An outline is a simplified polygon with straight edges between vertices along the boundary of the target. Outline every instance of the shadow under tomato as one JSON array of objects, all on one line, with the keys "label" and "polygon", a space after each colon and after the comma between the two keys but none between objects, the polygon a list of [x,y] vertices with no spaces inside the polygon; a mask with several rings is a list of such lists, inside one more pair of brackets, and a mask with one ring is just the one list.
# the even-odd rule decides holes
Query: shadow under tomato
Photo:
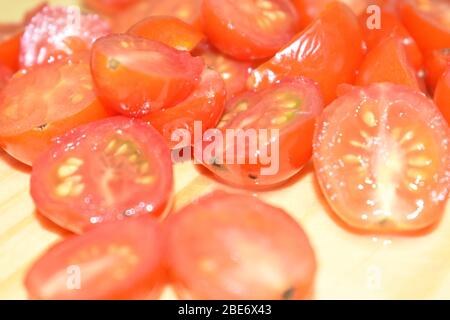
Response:
[{"label": "shadow under tomato", "polygon": [[40,225],[47,231],[54,233],[62,237],[65,237],[73,235],[73,233],[59,226],[46,217],[37,210],[35,210],[34,213],[35,216]]},{"label": "shadow under tomato", "polygon": [[0,149],[0,161],[6,164],[13,169],[19,171],[23,173],[31,173],[31,167],[15,159],[2,149]]}]

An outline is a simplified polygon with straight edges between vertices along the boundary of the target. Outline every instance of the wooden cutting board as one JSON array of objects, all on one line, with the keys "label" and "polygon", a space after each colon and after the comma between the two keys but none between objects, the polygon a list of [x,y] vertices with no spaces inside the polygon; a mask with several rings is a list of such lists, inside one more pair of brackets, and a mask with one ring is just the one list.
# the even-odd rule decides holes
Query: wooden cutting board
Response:
[{"label": "wooden cutting board", "polygon": [[[432,232],[416,237],[367,236],[351,233],[339,225],[317,188],[312,165],[308,165],[287,187],[276,191],[253,194],[265,201],[286,210],[304,227],[309,236],[316,253],[319,267],[316,282],[315,299],[450,299],[450,205],[448,205],[444,219]],[[23,279],[31,263],[43,253],[49,246],[62,238],[65,232],[38,214],[36,212],[29,194],[29,169],[0,151],[0,299],[23,299],[27,297],[23,284]],[[179,208],[197,197],[217,188],[226,188],[199,172],[191,163],[175,166],[176,191],[175,207]],[[0,21],[14,21],[19,19],[24,11],[40,1],[37,0],[6,1],[0,0]],[[175,297],[169,287],[162,296],[167,300]],[[77,1],[66,0],[48,1],[54,3],[73,4]]]}]

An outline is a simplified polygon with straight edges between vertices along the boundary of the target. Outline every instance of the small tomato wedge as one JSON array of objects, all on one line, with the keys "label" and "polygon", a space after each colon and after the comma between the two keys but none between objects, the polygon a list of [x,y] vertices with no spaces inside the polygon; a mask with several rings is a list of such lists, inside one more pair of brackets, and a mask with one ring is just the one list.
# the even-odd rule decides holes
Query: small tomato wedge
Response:
[{"label": "small tomato wedge", "polygon": [[450,66],[450,48],[445,49],[436,50],[429,53],[425,60],[425,64],[426,80],[430,91],[433,93],[438,81],[441,77]]},{"label": "small tomato wedge", "polygon": [[448,124],[450,125],[450,66],[444,74],[443,74],[436,87],[435,94],[434,98],[437,105],[441,111],[445,118]]},{"label": "small tomato wedge", "polygon": [[[312,152],[312,141],[315,119],[323,109],[322,97],[318,88],[311,80],[304,78],[287,78],[258,93],[248,92],[231,100],[226,112],[218,126],[218,132],[212,132],[211,136],[207,136],[205,140],[212,142],[203,146],[203,164],[222,180],[229,184],[243,188],[256,189],[272,188],[281,184],[300,171],[309,160]],[[218,139],[218,133],[223,139]],[[231,131],[234,135],[228,136]]]},{"label": "small tomato wedge", "polygon": [[355,73],[361,62],[364,54],[362,35],[357,17],[345,4],[335,2],[327,6],[327,8],[320,17],[283,48],[271,59],[253,71],[248,83],[250,88],[260,89],[268,86],[272,83],[287,76],[304,76],[318,82],[327,104],[336,97],[336,87],[343,82],[352,83]]},{"label": "small tomato wedge", "polygon": [[204,0],[202,9],[204,26],[204,30],[210,42],[222,52],[231,56],[237,59],[246,60],[250,60],[261,59],[270,57],[293,37],[299,29],[298,18],[295,8],[289,0]]},{"label": "small tomato wedge", "polygon": [[162,260],[163,247],[161,241],[161,232],[159,224],[150,218],[142,218],[106,224],[81,236],[72,236],[53,246],[41,257],[34,264],[28,273],[24,283],[31,299],[59,300],[152,299],[158,298],[166,278]]},{"label": "small tomato wedge", "polygon": [[109,116],[111,112],[100,103],[94,91],[88,60],[88,58],[77,60],[62,60],[50,65],[39,65],[27,70],[23,70],[15,74],[0,93],[0,142],[6,151],[15,158],[29,165],[50,145],[52,139],[77,126]]},{"label": "small tomato wedge", "polygon": [[326,199],[337,215],[351,227],[361,231],[379,233],[412,233],[434,225],[441,217],[450,187],[450,129],[434,103],[423,94],[409,87],[385,83],[363,88],[356,88],[336,100],[325,109],[318,122],[314,141],[314,163],[318,180]]},{"label": "small tomato wedge", "polygon": [[33,165],[31,180],[31,194],[39,211],[45,216],[67,230],[77,233],[81,233],[101,223],[146,215],[161,216],[169,203],[173,184],[171,159],[169,151],[163,139],[155,129],[140,120],[121,117],[113,117],[78,127],[61,136]]},{"label": "small tomato wedge", "polygon": [[153,16],[139,22],[131,28],[127,33],[145,38],[151,40],[158,41],[176,49],[190,51],[196,47],[204,38],[203,34],[190,25],[175,17],[163,16]]},{"label": "small tomato wedge", "polygon": [[[141,119],[147,121],[162,134],[171,149],[179,149],[192,145],[194,137],[194,125],[197,120],[201,124],[203,132],[217,125],[223,113],[226,95],[225,84],[222,78],[216,71],[205,68],[198,88],[185,100],[176,106],[171,108],[159,110],[152,112]],[[191,140],[185,140],[181,138],[184,136],[177,136],[177,130],[188,130]]]},{"label": "small tomato wedge", "polygon": [[198,85],[204,65],[201,58],[193,57],[187,52],[174,49],[161,43],[130,35],[112,35],[102,38],[95,42],[92,51],[91,68],[94,81],[99,97],[105,104],[124,115],[133,116],[143,116],[151,111],[174,106],[188,97]]},{"label": "small tomato wedge", "polygon": [[314,253],[306,235],[299,224],[284,211],[266,204],[252,196],[227,194],[222,192],[215,192],[204,197],[189,205],[173,216],[168,227],[168,262],[171,278],[180,299],[219,299],[227,300],[250,299],[258,300],[273,299],[297,299],[310,298],[312,293],[316,266]]}]

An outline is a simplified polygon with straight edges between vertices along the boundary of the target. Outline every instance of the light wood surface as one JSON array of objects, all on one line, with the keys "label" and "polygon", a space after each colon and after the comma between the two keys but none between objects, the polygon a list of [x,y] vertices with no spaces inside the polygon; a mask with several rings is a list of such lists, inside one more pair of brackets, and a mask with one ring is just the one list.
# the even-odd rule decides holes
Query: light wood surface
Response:
[{"label": "light wood surface", "polygon": [[[351,233],[338,224],[317,188],[312,168],[309,164],[302,173],[288,186],[277,191],[254,194],[265,201],[283,208],[298,220],[306,230],[315,249],[319,267],[316,281],[315,298],[320,299],[411,299],[450,299],[450,206],[448,205],[444,219],[433,231],[421,236],[415,237],[369,236]],[[23,284],[23,279],[31,263],[49,246],[60,239],[65,232],[36,214],[29,192],[29,170],[0,151],[0,299],[23,299],[27,297]],[[204,175],[200,175],[197,169],[190,163],[175,166],[176,190],[175,207],[180,207],[193,199],[214,189],[223,187]],[[24,10],[35,4],[39,0],[22,0],[16,1],[0,0],[0,21],[13,21],[19,18]],[[168,288],[162,296],[166,299],[173,298],[173,292]],[[50,1],[68,4],[76,2],[69,0]]]}]

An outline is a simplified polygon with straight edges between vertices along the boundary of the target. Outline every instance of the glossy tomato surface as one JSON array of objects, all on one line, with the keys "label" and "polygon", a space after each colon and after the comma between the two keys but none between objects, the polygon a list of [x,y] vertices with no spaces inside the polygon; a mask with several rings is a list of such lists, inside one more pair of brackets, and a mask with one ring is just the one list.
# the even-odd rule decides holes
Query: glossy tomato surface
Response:
[{"label": "glossy tomato surface", "polygon": [[448,124],[450,125],[450,66],[445,73],[441,77],[436,87],[434,98],[437,105],[444,116]]},{"label": "glossy tomato surface", "polygon": [[62,136],[34,163],[31,178],[31,194],[39,211],[54,222],[64,228],[77,233],[81,233],[102,223],[110,221],[121,220],[138,216],[161,216],[169,204],[173,183],[170,153],[163,139],[154,128],[140,120],[121,117],[113,117],[78,127]]},{"label": "glossy tomato surface", "polygon": [[326,199],[337,215],[351,227],[355,229],[370,232],[405,233],[417,231],[433,225],[439,221],[450,189],[450,154],[449,150],[450,132],[448,125],[432,101],[420,92],[408,87],[385,83],[363,88],[356,88],[338,99],[325,109],[318,122],[314,145],[314,161],[317,177]]},{"label": "glossy tomato surface", "polygon": [[193,57],[187,52],[174,49],[158,42],[135,36],[122,34],[124,35],[111,35],[100,39],[93,45],[91,64],[92,73],[97,92],[101,100],[111,108],[123,114],[131,116],[143,116],[151,111],[173,106],[181,102],[193,92],[199,83],[204,64],[200,58]]},{"label": "glossy tomato surface", "polygon": [[313,251],[303,230],[291,217],[282,210],[268,205],[253,197],[244,195],[234,195],[217,192],[202,198],[187,206],[172,218],[168,227],[168,261],[172,281],[180,298],[207,299],[294,299],[310,298],[312,291],[316,265]]},{"label": "glossy tomato surface", "polygon": [[161,230],[157,223],[148,217],[106,224],[81,236],[72,236],[55,245],[36,261],[28,273],[25,282],[30,298],[35,299],[55,300],[132,299],[139,299],[158,298],[165,279],[162,256],[163,248],[161,241]]},{"label": "glossy tomato surface", "polygon": [[326,103],[331,102],[336,96],[336,88],[341,83],[347,82],[351,83],[364,55],[362,34],[356,15],[346,6],[338,2],[328,5],[326,10],[322,12],[321,16],[283,48],[271,59],[254,70],[249,80],[249,87],[258,89],[266,87],[272,83],[287,76],[305,76],[315,81],[319,84]]}]

